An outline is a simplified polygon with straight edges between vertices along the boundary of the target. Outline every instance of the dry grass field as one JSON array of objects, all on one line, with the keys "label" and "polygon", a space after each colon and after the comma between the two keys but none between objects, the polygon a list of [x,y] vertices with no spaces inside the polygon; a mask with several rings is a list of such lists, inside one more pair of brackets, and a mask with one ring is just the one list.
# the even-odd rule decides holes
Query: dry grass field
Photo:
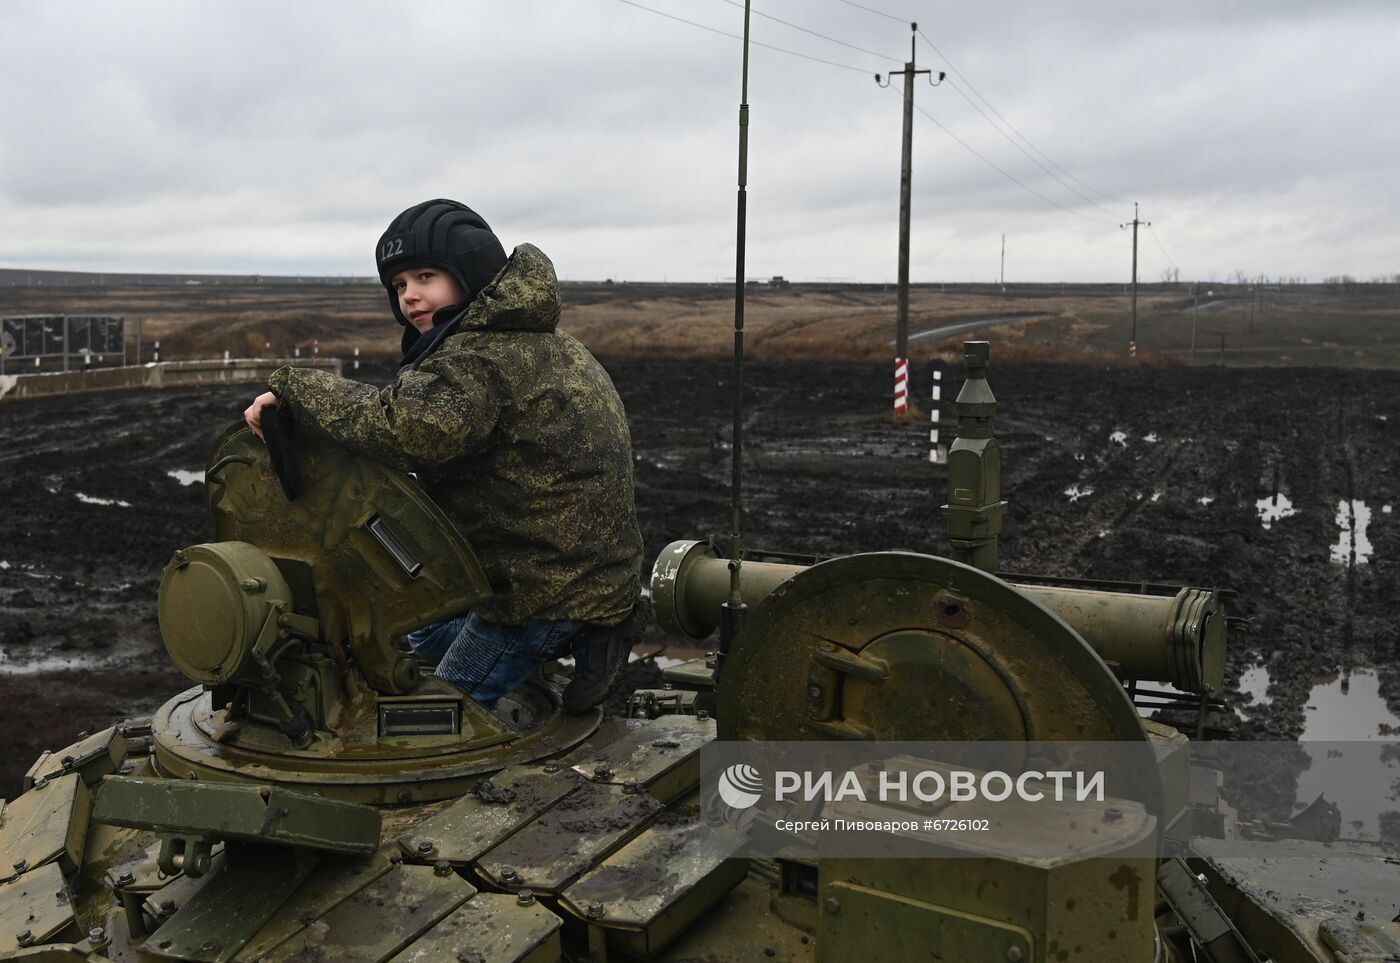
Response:
[{"label": "dry grass field", "polygon": [[[221,356],[225,350],[242,357],[305,355],[395,354],[399,338],[378,285],[367,281],[141,285],[0,286],[0,315],[110,313],[127,317],[133,358],[136,320],[140,318],[145,360],[158,339],[163,360]],[[1137,338],[1139,363],[1400,368],[1400,288],[1394,285],[1301,286],[1256,292],[1234,285],[1216,285],[1197,305],[1189,286],[1143,285],[1138,304]],[[1120,285],[1009,285],[1004,291],[991,285],[915,285],[911,292],[911,358],[954,357],[963,339],[992,337],[1002,360],[1126,363],[1132,304]],[[730,285],[565,283],[562,325],[601,355],[620,358],[662,357],[708,359],[727,357],[732,350],[733,290]],[[754,360],[889,360],[894,354],[895,291],[886,285],[798,285],[781,288],[753,287],[746,294],[746,350]],[[950,325],[964,329],[943,337],[924,333]]]}]

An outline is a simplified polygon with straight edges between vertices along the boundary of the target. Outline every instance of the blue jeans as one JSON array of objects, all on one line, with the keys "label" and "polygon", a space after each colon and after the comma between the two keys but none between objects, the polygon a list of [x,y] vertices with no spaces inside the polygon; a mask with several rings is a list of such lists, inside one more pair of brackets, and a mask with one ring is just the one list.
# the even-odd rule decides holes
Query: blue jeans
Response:
[{"label": "blue jeans", "polygon": [[421,628],[407,635],[416,656],[436,666],[436,676],[462,691],[487,708],[493,708],[499,698],[519,687],[541,663],[572,654],[579,658],[586,636],[584,622],[532,619],[519,626],[504,625],[481,619],[473,612],[465,616]]}]

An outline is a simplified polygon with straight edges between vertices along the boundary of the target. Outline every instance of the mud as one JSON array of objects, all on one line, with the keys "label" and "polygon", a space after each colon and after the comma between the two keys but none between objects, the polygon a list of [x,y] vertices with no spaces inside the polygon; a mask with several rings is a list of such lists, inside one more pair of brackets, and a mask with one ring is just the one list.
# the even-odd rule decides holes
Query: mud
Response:
[{"label": "mud", "polygon": [[[1390,714],[1400,713],[1400,634],[1395,625],[1400,529],[1400,374],[1319,369],[1119,368],[997,364],[994,352],[991,382],[1001,404],[999,430],[1010,509],[1000,551],[1004,571],[1219,586],[1239,592],[1232,610],[1251,621],[1232,648],[1228,674],[1244,737],[1298,737],[1314,686],[1373,669]],[[123,717],[147,713],[188,682],[166,663],[154,606],[161,569],[173,551],[209,537],[202,484],[183,485],[171,472],[199,472],[209,443],[253,396],[248,386],[62,397],[0,405],[0,797],[11,796],[36,753]],[[827,555],[892,548],[946,553],[940,515],[946,472],[928,462],[928,422],[892,423],[886,365],[830,363],[748,365],[744,433],[747,546]],[[627,404],[633,426],[640,519],[651,555],[674,539],[724,535],[730,526],[730,364],[723,362],[613,360],[607,364]],[[1343,540],[1339,503],[1366,505],[1365,539]],[[1259,702],[1235,689],[1242,671],[1266,668],[1269,688]],[[1266,529],[1257,503],[1291,504],[1295,515],[1274,511]],[[912,396],[927,408],[928,376],[919,371]],[[944,398],[955,396],[960,375],[944,378]],[[366,366],[365,381],[389,374]]]}]

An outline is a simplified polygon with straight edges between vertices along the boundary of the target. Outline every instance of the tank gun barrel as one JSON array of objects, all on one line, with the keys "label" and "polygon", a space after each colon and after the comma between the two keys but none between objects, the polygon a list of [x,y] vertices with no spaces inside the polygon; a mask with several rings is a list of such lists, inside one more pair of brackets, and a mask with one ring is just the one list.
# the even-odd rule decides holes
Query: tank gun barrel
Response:
[{"label": "tank gun barrel", "polygon": [[[1123,676],[1167,682],[1184,691],[1207,694],[1218,691],[1224,682],[1225,612],[1220,593],[1209,589],[1186,587],[1172,594],[1096,590],[1035,584],[1016,584],[1016,589],[1056,614],[1078,632],[1093,649]],[[671,543],[658,557],[651,582],[658,624],[667,632],[695,639],[707,637],[719,623],[721,604],[729,598],[730,576],[728,565],[707,542],[683,540]],[[752,607],[808,567],[800,565],[746,561],[740,569],[740,590],[744,601]]]}]

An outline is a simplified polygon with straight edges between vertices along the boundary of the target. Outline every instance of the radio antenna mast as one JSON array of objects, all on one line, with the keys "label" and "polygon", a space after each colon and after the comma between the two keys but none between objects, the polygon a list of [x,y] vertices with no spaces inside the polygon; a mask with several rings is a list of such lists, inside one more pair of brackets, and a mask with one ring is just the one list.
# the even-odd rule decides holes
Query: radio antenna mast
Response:
[{"label": "radio antenna mast", "polygon": [[740,595],[740,569],[742,553],[742,534],[741,466],[743,406],[743,335],[745,279],[746,201],[748,132],[748,91],[750,0],[745,0],[744,17],[742,76],[739,115],[736,266],[734,337],[734,379],[732,453],[732,525],[729,562],[730,584],[728,600],[722,605],[719,646],[713,680],[718,685],[726,655],[747,614],[747,607]]}]

